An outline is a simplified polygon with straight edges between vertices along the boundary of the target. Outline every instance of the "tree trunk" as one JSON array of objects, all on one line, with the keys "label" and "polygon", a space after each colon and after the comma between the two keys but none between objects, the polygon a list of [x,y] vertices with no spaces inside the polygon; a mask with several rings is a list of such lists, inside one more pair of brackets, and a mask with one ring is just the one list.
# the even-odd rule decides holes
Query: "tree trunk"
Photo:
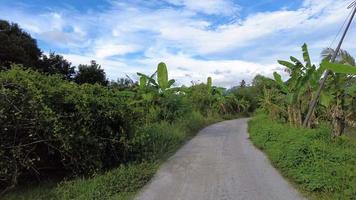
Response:
[{"label": "tree trunk", "polygon": [[288,108],[288,120],[290,124],[290,126],[293,126],[294,122],[293,124],[293,114],[292,107],[290,106],[288,106],[287,110]]},{"label": "tree trunk", "polygon": [[332,112],[332,119],[333,133],[333,137],[337,137],[341,136],[344,130],[345,126],[345,116],[343,111],[341,107],[342,106],[337,105],[333,107]]},{"label": "tree trunk", "polygon": [[291,111],[292,115],[291,113],[293,120],[293,122],[292,122],[295,127],[300,127],[302,124],[302,119],[300,109],[296,106],[292,106]]},{"label": "tree trunk", "polygon": [[300,108],[296,108],[295,110],[296,114],[296,123],[297,127],[301,127],[302,125],[302,117]]}]

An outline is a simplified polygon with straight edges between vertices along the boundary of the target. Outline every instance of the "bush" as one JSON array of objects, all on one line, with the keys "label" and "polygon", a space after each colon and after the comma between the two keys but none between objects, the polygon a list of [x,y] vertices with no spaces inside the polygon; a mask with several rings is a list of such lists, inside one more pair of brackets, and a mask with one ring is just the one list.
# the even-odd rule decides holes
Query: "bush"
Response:
[{"label": "bush", "polygon": [[205,87],[192,89],[199,91],[197,95],[190,96],[186,93],[175,90],[168,90],[161,92],[156,90],[142,91],[134,87],[124,91],[114,89],[97,84],[78,84],[64,80],[59,76],[47,76],[31,70],[24,70],[15,67],[11,69],[0,73],[0,125],[1,129],[0,148],[0,188],[10,188],[16,185],[34,177],[60,176],[59,178],[81,175],[91,175],[125,163],[141,161],[155,161],[169,152],[173,151],[189,137],[191,133],[196,131],[203,126],[220,118],[217,112],[210,108],[210,104],[204,106],[200,100],[211,98]]},{"label": "bush", "polygon": [[81,85],[65,81],[56,76],[45,76],[33,71],[26,71],[15,69],[0,73],[0,125],[1,129],[0,172],[1,187],[18,183],[19,176],[38,175],[47,170],[66,171],[72,174],[89,174],[125,161],[128,148],[127,141],[130,137],[130,131],[133,127],[132,121],[139,116],[127,105],[127,97],[119,92],[114,92],[105,87],[87,84]]},{"label": "bush", "polygon": [[184,141],[195,133],[200,129],[206,125],[215,122],[219,120],[219,116],[211,117],[206,117],[202,116],[199,112],[191,112],[183,117],[179,118],[172,123],[170,123],[163,121],[157,123],[147,124],[140,128],[138,128],[133,138],[130,142],[130,150],[131,160],[138,161],[154,161],[163,157],[171,152],[174,152]]},{"label": "bush", "polygon": [[36,188],[31,187],[13,192],[5,195],[3,199],[10,200],[88,200],[101,199],[105,200],[114,199],[132,199],[137,190],[141,188],[151,179],[158,167],[158,163],[140,163],[142,164],[137,164],[122,166],[103,174],[97,174],[95,177],[87,179],[81,178],[69,181],[64,181],[56,185],[50,182]]},{"label": "bush", "polygon": [[255,145],[266,152],[274,165],[281,170],[282,173],[288,177],[294,182],[300,185],[303,190],[319,195],[323,195],[331,197],[331,199],[353,199],[356,195],[356,146],[346,137],[339,138],[335,140],[330,138],[330,130],[324,127],[313,129],[299,129],[290,127],[285,124],[274,122],[264,115],[260,115],[249,121],[249,126],[250,138]]}]

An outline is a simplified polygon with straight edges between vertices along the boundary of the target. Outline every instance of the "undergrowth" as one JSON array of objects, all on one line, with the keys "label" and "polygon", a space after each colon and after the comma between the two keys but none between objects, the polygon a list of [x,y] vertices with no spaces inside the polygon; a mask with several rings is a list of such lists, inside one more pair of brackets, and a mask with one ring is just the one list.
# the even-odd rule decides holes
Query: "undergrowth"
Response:
[{"label": "undergrowth", "polygon": [[330,138],[330,129],[326,127],[322,127],[314,129],[299,129],[291,127],[289,125],[273,121],[264,115],[258,115],[249,121],[249,128],[250,138],[257,147],[266,152],[271,161],[281,172],[285,176],[298,186],[303,191],[309,194],[307,195],[319,199],[356,199],[356,145],[346,136],[335,139]]},{"label": "undergrowth", "polygon": [[130,145],[135,147],[131,149],[141,149],[141,152],[130,152],[137,157],[138,162],[122,165],[103,174],[98,174],[91,177],[83,178],[77,178],[73,180],[66,180],[59,183],[51,182],[47,183],[43,183],[37,186],[24,186],[20,187],[15,191],[4,196],[4,200],[92,200],[96,199],[105,200],[126,200],[133,199],[134,195],[150,180],[162,162],[174,152],[188,139],[193,136],[200,129],[209,124],[222,120],[217,116],[203,117],[199,112],[193,112],[184,118],[181,118],[172,123],[164,122],[160,122],[147,125],[138,130],[137,134],[141,137],[136,137]]}]

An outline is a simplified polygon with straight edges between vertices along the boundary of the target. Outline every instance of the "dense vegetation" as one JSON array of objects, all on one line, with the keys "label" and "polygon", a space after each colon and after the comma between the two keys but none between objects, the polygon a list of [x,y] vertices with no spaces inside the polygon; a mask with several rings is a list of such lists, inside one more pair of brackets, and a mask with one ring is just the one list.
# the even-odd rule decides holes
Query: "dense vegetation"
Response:
[{"label": "dense vegetation", "polygon": [[[0,187],[3,193],[7,193],[18,185],[23,186],[37,182],[70,179],[77,177],[93,177],[87,187],[97,188],[80,196],[81,190],[86,188],[79,179],[63,183],[46,192],[33,196],[28,196],[24,198],[45,199],[47,193],[56,199],[72,199],[74,194],[80,199],[94,199],[100,194],[105,200],[121,193],[133,193],[147,182],[156,169],[157,163],[205,125],[219,120],[253,112],[256,107],[252,102],[257,102],[256,97],[248,96],[247,88],[253,88],[244,84],[231,90],[213,86],[213,80],[209,77],[206,83],[196,84],[189,86],[174,86],[175,80],[169,79],[166,63],[160,63],[152,75],[137,73],[139,81],[134,81],[130,77],[122,78],[117,81],[108,81],[104,70],[94,60],[88,65],[79,65],[77,69],[61,56],[53,53],[46,55],[39,50],[35,40],[15,24],[11,24],[5,21],[0,21],[1,52],[0,63],[2,67],[0,71],[0,126],[1,130],[0,147]],[[98,185],[110,177],[112,181],[104,184],[113,184],[98,190]],[[147,173],[139,172],[143,166],[147,166]],[[131,179],[130,183],[120,183]],[[111,168],[118,168],[108,173]]]},{"label": "dense vegetation", "polygon": [[[355,196],[355,144],[346,137],[340,137],[347,127],[356,127],[356,73],[355,60],[347,51],[341,51],[335,63],[329,63],[333,50],[328,48],[322,52],[323,60],[320,66],[312,65],[306,44],[302,46],[303,62],[292,56],[289,61],[279,61],[289,76],[284,82],[281,75],[274,72],[274,80],[260,75],[255,77],[249,86],[243,79],[239,86],[228,89],[213,86],[213,79],[208,77],[206,83],[194,84],[187,86],[177,86],[174,79],[169,79],[166,63],[159,63],[156,70],[150,75],[137,73],[137,79],[129,77],[121,78],[116,81],[108,81],[104,69],[94,60],[88,65],[82,64],[76,67],[60,55],[53,53],[47,55],[43,54],[32,37],[17,26],[0,19],[0,188],[6,199],[98,199],[128,199],[151,178],[161,161],[201,128],[208,124],[224,119],[252,113],[257,109],[264,113],[250,122],[251,139],[260,148],[266,151],[275,165],[287,176],[307,191],[339,199],[351,198]],[[308,110],[310,100],[314,97],[325,68],[332,71],[307,128],[302,128],[302,123]],[[28,184],[48,181],[53,182],[51,187],[40,187],[37,191],[30,187],[30,193],[25,189]]]},{"label": "dense vegetation", "polygon": [[[78,84],[64,80],[59,76],[47,76],[31,70],[25,70],[16,67],[0,73],[0,108],[0,122],[2,129],[0,160],[1,183],[3,187],[16,185],[24,177],[40,177],[44,174],[61,173],[72,176],[74,175],[91,174],[125,163],[154,159],[175,146],[185,140],[186,136],[180,133],[176,134],[174,129],[185,130],[186,128],[196,130],[195,126],[201,127],[202,124],[219,119],[223,115],[235,115],[245,111],[235,96],[227,94],[210,84],[202,84],[179,88],[170,88],[166,65],[162,62],[158,67],[157,75],[147,78],[141,78],[140,85],[134,86],[129,90],[120,91],[119,89],[102,86],[98,84]],[[169,128],[175,123],[180,123],[179,127]]]},{"label": "dense vegetation", "polygon": [[268,116],[261,114],[249,121],[249,128],[250,138],[256,146],[265,151],[272,162],[282,173],[310,195],[320,199],[353,199],[356,195],[356,147],[355,143],[345,136],[335,139],[330,138],[331,131],[329,127],[324,125],[314,129],[303,129],[291,127],[287,124],[271,120]]},{"label": "dense vegetation", "polygon": [[[319,199],[354,199],[356,195],[356,142],[348,136],[340,136],[345,132],[345,128],[355,128],[356,116],[356,77],[355,59],[343,49],[339,54],[335,63],[329,63],[331,55],[335,53],[332,49],[325,49],[322,53],[323,60],[319,67],[311,63],[308,51],[307,45],[303,45],[303,62],[292,56],[290,61],[279,61],[280,64],[286,67],[286,71],[289,76],[287,80],[283,82],[281,74],[274,72],[274,80],[264,80],[264,87],[262,95],[259,101],[260,114],[253,118],[249,123],[250,138],[255,145],[266,152],[274,165],[287,177],[310,196]],[[301,126],[309,108],[309,103],[316,93],[323,72],[327,69],[332,71],[327,81],[316,109],[312,114],[312,118],[305,128]]]},{"label": "dense vegetation", "polygon": [[344,131],[346,125],[351,126],[355,126],[356,112],[356,83],[356,73],[355,60],[350,54],[345,51],[341,51],[335,63],[329,63],[330,57],[330,49],[323,51],[323,60],[319,67],[312,64],[309,55],[307,46],[305,43],[302,48],[303,54],[303,62],[292,56],[290,57],[291,61],[279,61],[280,64],[286,67],[285,71],[289,74],[288,80],[283,81],[281,75],[276,72],[274,74],[275,83],[279,86],[264,89],[264,94],[260,101],[260,105],[263,110],[270,115],[271,118],[283,120],[287,122],[292,126],[301,127],[307,113],[309,107],[309,103],[315,95],[319,86],[319,82],[323,74],[326,69],[331,70],[331,75],[327,80],[325,89],[322,92],[318,106],[312,114],[312,117],[306,127],[316,127],[323,121],[327,121],[331,123],[334,137],[340,136]]}]

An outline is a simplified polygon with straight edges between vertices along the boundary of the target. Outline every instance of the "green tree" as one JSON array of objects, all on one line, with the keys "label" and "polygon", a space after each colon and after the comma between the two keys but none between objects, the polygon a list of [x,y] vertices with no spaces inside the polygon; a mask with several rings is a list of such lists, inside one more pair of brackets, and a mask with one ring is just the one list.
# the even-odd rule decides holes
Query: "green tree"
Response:
[{"label": "green tree", "polygon": [[10,24],[8,21],[0,20],[0,69],[9,69],[13,63],[20,64],[27,68],[36,68],[36,66],[42,53],[37,46],[36,40],[32,38],[29,34],[22,30],[17,24],[13,23]]},{"label": "green tree", "polygon": [[246,83],[245,80],[242,80],[240,83],[240,88],[245,88],[246,87]]},{"label": "green tree", "polygon": [[[302,47],[303,55],[303,59],[304,63],[300,61],[294,57],[290,56],[291,62],[287,61],[283,61],[279,60],[278,63],[286,67],[286,71],[288,72],[290,76],[288,80],[284,82],[281,77],[281,75],[274,71],[274,77],[276,82],[279,86],[281,92],[285,97],[284,104],[286,105],[288,112],[288,119],[291,125],[300,126],[302,125],[303,117],[304,113],[307,111],[309,103],[313,96],[313,92],[318,86],[318,81],[319,81],[323,71],[321,68],[317,69],[315,65],[312,65],[308,50],[306,43]],[[312,114],[313,118],[307,126],[312,126],[315,121],[315,113]]]},{"label": "green tree", "polygon": [[333,128],[333,136],[335,137],[340,136],[343,132],[345,128],[346,123],[352,126],[356,123],[352,118],[354,115],[353,107],[354,101],[356,96],[353,91],[355,87],[356,88],[353,82],[354,80],[354,76],[356,73],[355,60],[346,50],[341,50],[337,57],[335,63],[328,63],[335,52],[332,48],[327,48],[322,51],[321,55],[323,59],[323,63],[321,64],[321,68],[326,68],[331,70],[329,78],[328,78],[325,89],[321,92],[320,101],[321,105],[325,107],[326,112],[325,114],[327,119],[331,120]]},{"label": "green tree", "polygon": [[106,74],[99,64],[96,63],[96,61],[92,60],[90,65],[84,65],[82,64],[78,66],[78,71],[74,79],[76,83],[81,84],[87,83],[92,84],[99,83],[97,84],[106,85],[108,84],[108,82],[106,78]]},{"label": "green tree", "polygon": [[45,55],[43,55],[40,61],[40,65],[41,71],[51,75],[56,74],[62,74],[67,80],[71,80],[72,79],[74,74],[75,74],[75,70],[73,66],[71,66],[71,63],[65,59],[60,55],[54,53],[50,53],[49,56]]}]

